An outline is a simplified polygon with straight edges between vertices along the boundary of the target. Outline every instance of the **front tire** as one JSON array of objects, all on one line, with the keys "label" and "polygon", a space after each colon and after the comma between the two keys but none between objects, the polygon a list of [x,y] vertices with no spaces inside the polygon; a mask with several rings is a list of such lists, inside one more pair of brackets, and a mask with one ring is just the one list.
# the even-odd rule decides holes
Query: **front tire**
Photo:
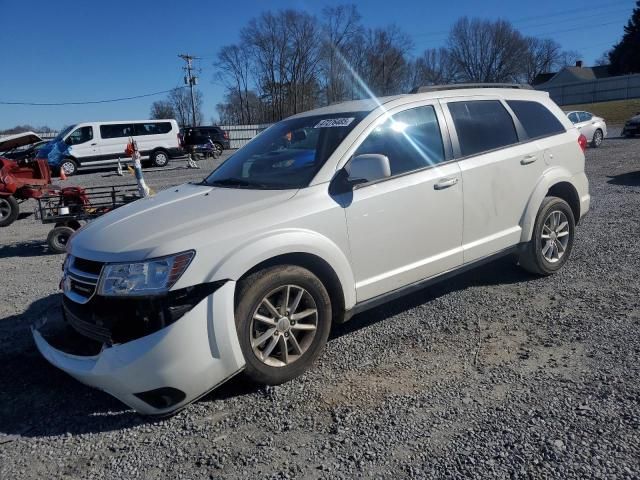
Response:
[{"label": "front tire", "polygon": [[50,250],[54,253],[60,254],[61,253],[65,253],[67,244],[71,236],[74,232],[74,229],[68,226],[57,226],[50,231],[47,238],[47,243]]},{"label": "front tire", "polygon": [[601,129],[597,129],[594,133],[591,144],[592,147],[596,148],[600,147],[604,139],[603,132]]},{"label": "front tire", "polygon": [[169,162],[169,157],[168,153],[162,150],[159,150],[152,153],[151,158],[151,162],[154,167],[165,167]]},{"label": "front tire", "polygon": [[0,227],[4,227],[9,225],[13,223],[18,217],[19,213],[19,205],[16,199],[12,196],[0,196]]},{"label": "front tire", "polygon": [[70,159],[64,159],[62,163],[60,165],[59,170],[64,172],[66,176],[72,176],[76,174],[78,170],[78,165],[74,160]]},{"label": "front tire", "polygon": [[271,267],[251,275],[239,283],[236,295],[236,307],[235,320],[241,348],[246,362],[245,375],[257,383],[272,385],[280,384],[299,376],[310,367],[320,354],[327,340],[331,327],[332,312],[330,298],[322,282],[310,271],[300,267],[291,265]]},{"label": "front tire", "polygon": [[213,145],[214,152],[213,153],[213,158],[219,158],[222,154],[224,149],[223,148],[222,144],[218,143],[219,142],[214,142]]},{"label": "front tire", "polygon": [[575,221],[573,213],[567,202],[560,198],[548,196],[544,199],[537,215],[531,239],[526,245],[519,259],[520,266],[529,272],[539,275],[548,276],[558,271],[566,262],[570,255],[573,246],[575,230]]}]

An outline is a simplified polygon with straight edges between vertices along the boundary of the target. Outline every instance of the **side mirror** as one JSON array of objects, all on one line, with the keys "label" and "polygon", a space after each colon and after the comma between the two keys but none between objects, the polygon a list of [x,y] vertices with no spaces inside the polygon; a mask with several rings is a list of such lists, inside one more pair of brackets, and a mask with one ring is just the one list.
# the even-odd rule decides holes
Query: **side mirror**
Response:
[{"label": "side mirror", "polygon": [[303,130],[297,130],[292,132],[292,142],[297,142],[305,140],[307,136],[305,131]]},{"label": "side mirror", "polygon": [[349,173],[349,181],[363,180],[366,182],[370,182],[389,177],[391,176],[391,172],[389,160],[387,156],[379,154],[364,154],[353,157],[346,168]]}]

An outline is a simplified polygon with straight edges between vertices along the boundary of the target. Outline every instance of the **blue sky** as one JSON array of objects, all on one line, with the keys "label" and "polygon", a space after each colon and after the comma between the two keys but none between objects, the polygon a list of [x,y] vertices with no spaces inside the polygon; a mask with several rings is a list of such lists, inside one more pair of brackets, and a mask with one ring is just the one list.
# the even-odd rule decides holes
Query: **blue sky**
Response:
[{"label": "blue sky", "polygon": [[[634,6],[634,0],[538,0],[534,2],[460,0],[448,2],[431,2],[416,0],[325,1],[299,0],[172,1],[134,1],[0,0],[0,58],[3,69],[0,75],[0,101],[49,102],[88,101],[138,95],[170,89],[182,83],[182,61],[176,55],[184,52],[199,55],[200,87],[205,99],[205,118],[209,120],[216,115],[214,106],[222,99],[223,87],[214,82],[214,56],[220,47],[237,41],[240,29],[253,17],[265,10],[296,8],[316,14],[327,4],[356,3],[365,26],[376,27],[395,23],[412,36],[415,43],[413,54],[418,55],[424,48],[443,46],[450,25],[462,15],[510,19],[524,34],[553,38],[566,49],[580,52],[588,66],[619,38]],[[82,121],[147,118],[152,101],[165,97],[160,96],[100,105],[68,106],[10,106],[0,104],[0,129],[20,124],[45,125],[55,128]]]}]

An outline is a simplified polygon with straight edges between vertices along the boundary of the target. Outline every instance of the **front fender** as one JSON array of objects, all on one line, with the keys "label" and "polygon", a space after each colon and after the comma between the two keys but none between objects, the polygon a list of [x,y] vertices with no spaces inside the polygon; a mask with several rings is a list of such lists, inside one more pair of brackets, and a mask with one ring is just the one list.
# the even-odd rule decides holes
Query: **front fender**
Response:
[{"label": "front fender", "polygon": [[236,281],[252,268],[260,263],[280,255],[296,253],[302,253],[314,255],[325,261],[334,271],[340,282],[345,302],[345,308],[350,309],[356,303],[355,288],[355,281],[351,267],[346,255],[338,245],[326,236],[311,230],[295,228],[277,230],[261,236],[254,237],[237,246],[217,261],[205,281],[213,281],[223,279],[228,279]]},{"label": "front fender", "polygon": [[542,202],[546,196],[548,191],[552,186],[561,182],[566,182],[573,184],[573,175],[565,168],[558,166],[554,166],[545,171],[530,197],[523,215],[520,222],[521,228],[521,242],[528,242],[531,238],[538,211]]}]

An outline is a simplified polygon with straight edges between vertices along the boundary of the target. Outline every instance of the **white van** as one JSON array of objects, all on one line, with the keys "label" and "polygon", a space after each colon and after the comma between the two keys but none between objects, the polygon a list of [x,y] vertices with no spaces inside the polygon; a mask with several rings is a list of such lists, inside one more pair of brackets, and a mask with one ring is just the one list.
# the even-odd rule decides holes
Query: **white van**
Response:
[{"label": "white van", "polygon": [[63,170],[66,175],[74,175],[80,166],[97,166],[116,162],[126,158],[124,152],[130,136],[136,140],[143,160],[149,160],[154,166],[163,167],[167,165],[170,159],[183,155],[179,140],[179,128],[175,119],[159,120],[114,121],[104,122],[84,122],[67,127],[51,142],[37,153],[39,157],[46,157],[50,166],[56,171]]}]

